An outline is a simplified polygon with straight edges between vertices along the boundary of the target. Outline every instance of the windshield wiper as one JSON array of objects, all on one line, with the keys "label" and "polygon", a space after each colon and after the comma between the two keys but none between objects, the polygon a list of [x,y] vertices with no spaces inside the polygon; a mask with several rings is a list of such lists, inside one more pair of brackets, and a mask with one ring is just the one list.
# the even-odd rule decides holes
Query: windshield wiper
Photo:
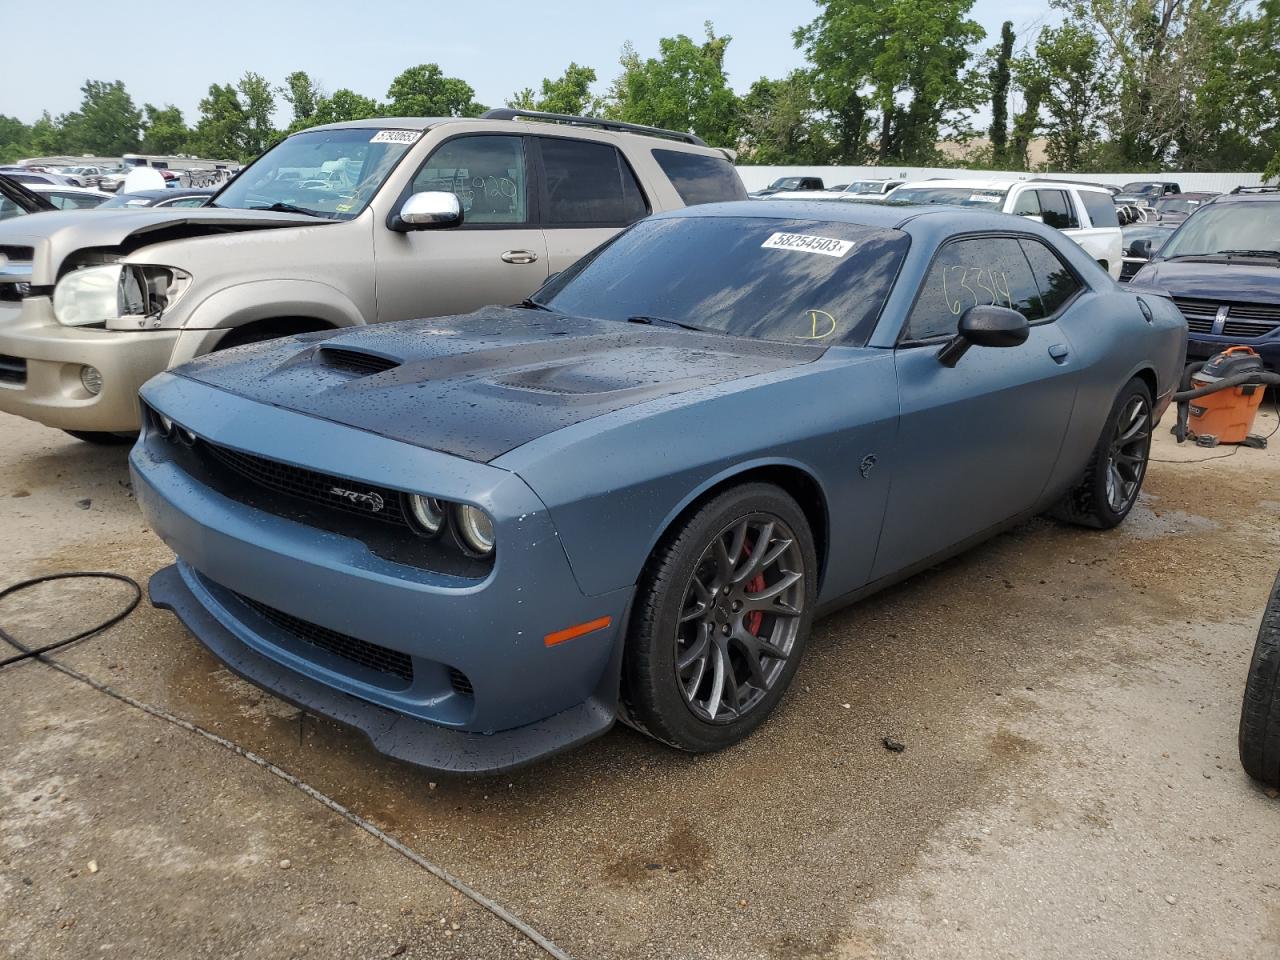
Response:
[{"label": "windshield wiper", "polygon": [[1218,251],[1219,254],[1229,256],[1240,256],[1259,257],[1276,259],[1280,259],[1280,250],[1250,249],[1230,249]]},{"label": "windshield wiper", "polygon": [[690,331],[719,334],[724,332],[667,318],[647,315],[635,315],[626,318],[626,322],[646,325],[659,324],[672,326]]},{"label": "windshield wiper", "polygon": [[545,311],[552,311],[552,308],[533,299],[531,296],[521,301],[519,306],[526,309],[533,309]]},{"label": "windshield wiper", "polygon": [[295,213],[320,218],[325,218],[324,214],[296,206],[292,204],[281,202],[276,202],[269,205],[262,205],[249,207],[246,209],[257,210],[265,210],[275,212]]}]

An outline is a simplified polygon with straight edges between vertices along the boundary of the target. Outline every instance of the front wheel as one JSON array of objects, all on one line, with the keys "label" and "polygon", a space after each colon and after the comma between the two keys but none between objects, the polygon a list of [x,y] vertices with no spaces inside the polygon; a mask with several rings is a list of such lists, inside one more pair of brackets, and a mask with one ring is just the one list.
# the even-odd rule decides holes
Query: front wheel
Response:
[{"label": "front wheel", "polygon": [[1242,766],[1251,777],[1269,786],[1280,787],[1280,578],[1277,578],[1259,629],[1246,683],[1239,733],[1239,752]]},{"label": "front wheel", "polygon": [[812,534],[803,512],[790,496],[770,484],[749,484],[724,492],[704,504],[658,547],[648,563],[636,600],[624,656],[622,696],[625,722],[672,746],[695,753],[723,749],[751,734],[773,710],[795,673],[809,633],[816,596],[817,563]]},{"label": "front wheel", "polygon": [[1152,432],[1152,401],[1150,391],[1142,380],[1134,378],[1123,389],[1114,404],[1084,474],[1051,513],[1060,520],[1097,529],[1111,529],[1123,521],[1135,504],[1143,482],[1149,460]]}]

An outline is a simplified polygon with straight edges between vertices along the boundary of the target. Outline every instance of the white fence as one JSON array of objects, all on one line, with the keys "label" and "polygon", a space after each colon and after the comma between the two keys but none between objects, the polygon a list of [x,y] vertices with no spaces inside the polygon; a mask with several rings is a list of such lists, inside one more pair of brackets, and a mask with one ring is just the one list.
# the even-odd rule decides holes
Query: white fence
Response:
[{"label": "white fence", "polygon": [[[778,177],[800,175],[821,177],[827,186],[842,184],[859,179],[892,179],[915,180],[939,177],[951,177],[971,179],[1049,177],[1049,173],[987,171],[958,168],[850,166],[741,166],[736,167],[748,191],[760,190]],[[1263,183],[1261,173],[1174,172],[1156,173],[1110,173],[1060,174],[1070,178],[1118,185],[1139,180],[1165,180],[1177,182],[1184,191],[1227,192],[1236,186],[1251,186]]]}]

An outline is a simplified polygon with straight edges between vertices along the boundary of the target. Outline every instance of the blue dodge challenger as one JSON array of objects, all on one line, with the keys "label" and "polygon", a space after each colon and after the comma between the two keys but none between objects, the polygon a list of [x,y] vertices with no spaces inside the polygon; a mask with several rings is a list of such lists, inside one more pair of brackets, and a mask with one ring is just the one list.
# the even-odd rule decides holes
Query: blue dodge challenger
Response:
[{"label": "blue dodge challenger", "polygon": [[444,771],[487,773],[519,765],[601,735],[618,719],[684,751],[715,751],[748,736],[775,708],[799,665],[814,619],[1042,511],[1083,526],[1112,528],[1130,512],[1144,479],[1152,433],[1183,368],[1186,325],[1173,303],[1155,291],[1128,292],[1061,233],[1026,219],[943,207],[795,202],[706,205],[642,220],[549,282],[526,303],[458,316],[309,334],[213,355],[152,379],[143,389],[144,427],[130,461],[144,515],[179,558],[150,581],[153,603],[172,610],[230,669],[279,696],[363,731],[380,752]]}]

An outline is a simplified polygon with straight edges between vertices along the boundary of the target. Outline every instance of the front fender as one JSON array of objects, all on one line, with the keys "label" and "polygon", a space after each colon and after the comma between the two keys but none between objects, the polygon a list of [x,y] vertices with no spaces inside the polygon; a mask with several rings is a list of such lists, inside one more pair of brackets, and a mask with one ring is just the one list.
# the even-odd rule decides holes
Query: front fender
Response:
[{"label": "front fender", "polygon": [[170,366],[175,366],[211,351],[228,330],[256,321],[286,317],[312,318],[337,328],[362,325],[366,322],[353,301],[337,288],[311,280],[266,280],[240,284],[218,290],[197,305],[189,315],[177,340],[170,358]]}]

